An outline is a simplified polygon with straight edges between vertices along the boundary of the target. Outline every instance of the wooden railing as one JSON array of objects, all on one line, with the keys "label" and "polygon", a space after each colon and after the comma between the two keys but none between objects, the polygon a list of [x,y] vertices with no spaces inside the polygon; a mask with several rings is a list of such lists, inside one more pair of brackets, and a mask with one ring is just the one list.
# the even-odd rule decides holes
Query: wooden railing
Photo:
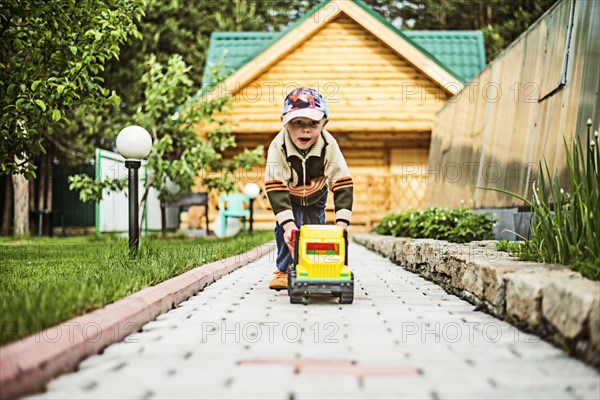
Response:
[{"label": "wooden railing", "polygon": [[380,175],[367,175],[355,178],[355,209],[354,213],[357,218],[357,223],[361,223],[365,225],[367,231],[370,231],[387,213],[422,208],[425,194],[425,181],[420,176],[399,174],[384,174]]},{"label": "wooden railing", "polygon": [[[354,188],[354,199],[352,224],[361,226],[368,231],[372,230],[382,217],[391,212],[423,208],[423,204],[425,192],[425,180],[416,175],[392,174],[353,174]],[[254,181],[262,188],[261,194],[254,202],[255,221],[261,226],[268,227],[273,225],[275,220],[269,201],[264,191],[264,181]],[[209,195],[210,220],[213,220],[216,215],[220,193],[213,190]],[[333,197],[330,192],[326,208],[327,220],[334,221],[334,210]],[[246,182],[240,180],[235,186],[238,191],[242,193]]]}]

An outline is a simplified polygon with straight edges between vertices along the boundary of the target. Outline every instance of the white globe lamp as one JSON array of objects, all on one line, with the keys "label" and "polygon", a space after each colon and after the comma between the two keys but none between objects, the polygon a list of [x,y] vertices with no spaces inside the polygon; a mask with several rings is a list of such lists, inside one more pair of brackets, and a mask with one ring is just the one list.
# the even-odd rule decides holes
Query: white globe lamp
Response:
[{"label": "white globe lamp", "polygon": [[147,130],[140,126],[132,125],[121,130],[118,135],[116,141],[117,150],[125,159],[136,160],[140,160],[146,158],[150,152],[152,147],[152,139]]},{"label": "white globe lamp", "polygon": [[259,195],[261,190],[259,186],[257,184],[253,183],[249,183],[245,185],[244,190],[244,194],[250,198],[253,199],[257,198]]}]

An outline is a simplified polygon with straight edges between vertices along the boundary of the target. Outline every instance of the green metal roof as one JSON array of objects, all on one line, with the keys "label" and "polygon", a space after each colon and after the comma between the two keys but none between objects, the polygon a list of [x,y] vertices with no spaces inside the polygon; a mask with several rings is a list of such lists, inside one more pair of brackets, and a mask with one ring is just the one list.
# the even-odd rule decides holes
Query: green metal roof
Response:
[{"label": "green metal roof", "polygon": [[403,33],[435,57],[439,61],[446,66],[465,82],[469,81],[481,71],[486,65],[483,33],[480,31],[403,31]]},{"label": "green metal roof", "polygon": [[221,60],[225,63],[227,67],[236,71],[267,48],[283,34],[280,32],[269,33],[257,32],[213,32],[211,35],[206,60],[206,67],[211,63],[215,63]]},{"label": "green metal roof", "polygon": [[[485,67],[485,54],[483,36],[481,31],[400,31],[360,0],[352,0],[358,5],[390,29],[402,37],[447,71],[462,81],[467,82]],[[212,32],[206,59],[205,72],[210,64],[220,61],[224,62],[225,66],[235,71],[250,61],[276,41],[308,18],[330,0],[325,0],[310,10],[300,19],[281,32]]]}]

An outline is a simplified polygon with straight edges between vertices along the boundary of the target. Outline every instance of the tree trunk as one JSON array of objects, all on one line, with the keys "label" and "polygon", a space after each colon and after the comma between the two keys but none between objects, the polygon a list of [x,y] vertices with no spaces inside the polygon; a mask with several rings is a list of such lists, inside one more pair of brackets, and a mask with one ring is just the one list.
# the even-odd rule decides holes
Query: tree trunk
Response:
[{"label": "tree trunk", "polygon": [[23,236],[29,233],[29,182],[24,175],[13,175],[14,211],[14,235],[18,237]]},{"label": "tree trunk", "polygon": [[161,200],[160,204],[161,214],[161,227],[162,237],[166,239],[167,231],[166,210],[166,208],[163,202]]},{"label": "tree trunk", "polygon": [[47,157],[43,156],[38,160],[39,170],[37,181],[38,185],[37,186],[37,194],[32,191],[30,193],[31,196],[36,198],[37,202],[36,210],[42,210],[46,209],[44,202],[45,198],[46,184],[47,179],[46,158]]},{"label": "tree trunk", "polygon": [[442,0],[440,2],[440,29],[442,30],[446,30],[447,23],[446,18],[447,20],[446,7],[446,1]]},{"label": "tree trunk", "polygon": [[45,205],[46,209],[53,210],[53,203],[52,199],[53,193],[53,154],[54,152],[52,146],[48,146],[46,158],[46,178]]},{"label": "tree trunk", "polygon": [[[36,206],[35,195],[36,192],[35,181],[34,179],[31,179],[27,182],[29,182],[29,192],[28,190],[29,196],[29,210],[36,210]],[[37,232],[38,228],[39,220],[38,218],[34,218],[29,220],[29,232]]]},{"label": "tree trunk", "polygon": [[33,179],[29,180],[28,179],[29,184],[29,188],[28,205],[30,210],[32,210],[36,209],[35,196],[35,182]]},{"label": "tree trunk", "polygon": [[6,186],[5,191],[4,206],[2,223],[1,234],[6,235],[10,234],[11,226],[12,206],[13,202],[12,196],[13,192],[13,183],[11,177],[7,176],[5,180],[5,184]]}]

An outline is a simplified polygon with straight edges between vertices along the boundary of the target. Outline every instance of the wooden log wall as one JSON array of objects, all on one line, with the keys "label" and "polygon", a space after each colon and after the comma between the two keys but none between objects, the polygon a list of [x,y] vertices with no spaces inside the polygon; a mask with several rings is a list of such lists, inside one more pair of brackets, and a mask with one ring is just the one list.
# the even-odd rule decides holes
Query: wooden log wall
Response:
[{"label": "wooden log wall", "polygon": [[[235,105],[231,118],[235,125],[234,130],[238,135],[275,132],[280,129],[279,118],[283,99],[290,90],[300,85],[316,87],[325,95],[330,112],[331,120],[327,128],[334,132],[360,133],[371,132],[387,133],[410,132],[431,132],[434,115],[447,101],[446,93],[372,35],[345,16],[340,16],[328,24],[302,45],[288,54],[264,73],[234,94]],[[226,90],[236,91],[235,87]]]}]

